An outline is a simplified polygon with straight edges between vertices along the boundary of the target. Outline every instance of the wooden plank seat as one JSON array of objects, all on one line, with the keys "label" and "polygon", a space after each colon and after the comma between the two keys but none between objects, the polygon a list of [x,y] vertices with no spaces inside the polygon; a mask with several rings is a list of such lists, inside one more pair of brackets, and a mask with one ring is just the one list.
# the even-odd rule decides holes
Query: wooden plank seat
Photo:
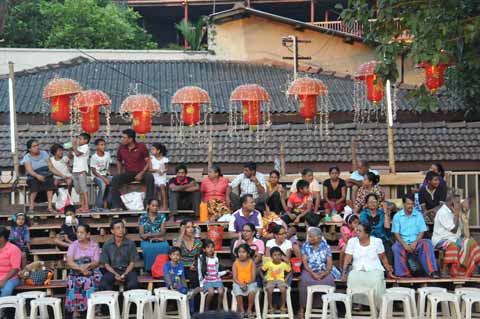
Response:
[{"label": "wooden plank seat", "polygon": [[[66,289],[68,284],[67,280],[51,280],[51,281],[50,285],[33,286],[29,285],[20,285],[15,288],[16,291],[19,292],[35,290],[45,290],[47,294],[47,296],[53,296],[53,289]],[[64,293],[61,295],[64,296]]]}]

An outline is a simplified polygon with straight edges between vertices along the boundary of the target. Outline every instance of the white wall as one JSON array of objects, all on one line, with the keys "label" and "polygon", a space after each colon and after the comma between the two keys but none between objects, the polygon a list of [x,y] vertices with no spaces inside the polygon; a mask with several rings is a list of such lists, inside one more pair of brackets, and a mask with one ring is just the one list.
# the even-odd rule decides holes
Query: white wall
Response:
[{"label": "white wall", "polygon": [[66,49],[49,49],[27,48],[0,48],[0,74],[8,74],[8,62],[14,62],[15,71],[20,71],[50,64],[55,64],[62,61],[66,61],[81,56],[85,56],[89,55],[101,60],[199,60],[212,59],[215,57],[205,52],[197,52],[166,50],[88,50]]}]

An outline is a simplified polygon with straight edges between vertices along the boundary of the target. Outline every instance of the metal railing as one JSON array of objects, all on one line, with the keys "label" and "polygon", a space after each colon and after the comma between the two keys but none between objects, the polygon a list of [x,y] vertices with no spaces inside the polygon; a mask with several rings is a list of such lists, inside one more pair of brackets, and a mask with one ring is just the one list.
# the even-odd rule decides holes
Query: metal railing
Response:
[{"label": "metal railing", "polygon": [[469,220],[470,226],[480,226],[480,201],[479,203],[480,193],[479,185],[480,183],[480,172],[449,172],[447,180],[448,186],[452,188],[463,198],[467,198],[470,203],[471,211]]},{"label": "metal railing", "polygon": [[324,21],[322,22],[313,22],[312,24],[316,26],[321,27],[326,29],[351,35],[353,36],[362,38],[363,36],[363,29],[361,25],[357,22],[353,23],[348,23],[348,24],[342,21]]}]

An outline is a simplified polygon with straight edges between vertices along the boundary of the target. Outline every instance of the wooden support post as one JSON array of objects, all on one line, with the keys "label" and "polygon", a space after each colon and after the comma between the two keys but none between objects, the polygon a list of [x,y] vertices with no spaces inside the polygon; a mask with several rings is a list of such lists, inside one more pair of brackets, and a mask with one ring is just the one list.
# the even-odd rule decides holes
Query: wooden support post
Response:
[{"label": "wooden support post", "polygon": [[11,150],[13,158],[14,174],[14,178],[17,179],[19,175],[19,161],[17,143],[17,135],[18,137],[17,130],[16,114],[15,99],[15,93],[14,70],[14,63],[9,61],[9,108],[10,128]]},{"label": "wooden support post", "polygon": [[211,138],[210,137],[208,144],[208,168],[210,168],[212,166],[213,162],[213,142]]},{"label": "wooden support post", "polygon": [[[185,0],[184,5],[184,19],[187,24],[189,20],[188,9],[188,0]],[[189,45],[188,41],[185,38],[184,41],[184,48],[187,49],[188,49]]]},{"label": "wooden support post", "polygon": [[310,18],[312,25],[315,21],[315,7],[314,0],[310,0]]},{"label": "wooden support post", "polygon": [[285,147],[284,143],[281,143],[280,146],[280,164],[281,172],[280,170],[281,176],[285,176],[286,175],[285,160]]},{"label": "wooden support post", "polygon": [[387,124],[388,144],[388,156],[390,173],[392,174],[396,174],[395,160],[394,151],[394,132],[393,127],[391,127]]},{"label": "wooden support post", "polygon": [[351,148],[352,166],[352,171],[355,171],[357,169],[357,165],[356,148],[356,141],[354,137],[352,137],[351,142]]}]

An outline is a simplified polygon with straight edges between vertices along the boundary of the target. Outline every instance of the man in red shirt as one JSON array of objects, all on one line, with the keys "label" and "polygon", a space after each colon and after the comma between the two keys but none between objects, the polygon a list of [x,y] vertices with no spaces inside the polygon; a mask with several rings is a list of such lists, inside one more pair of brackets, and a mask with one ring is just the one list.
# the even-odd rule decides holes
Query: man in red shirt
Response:
[{"label": "man in red shirt", "polygon": [[120,187],[133,181],[141,181],[145,183],[146,189],[145,203],[154,196],[154,192],[155,188],[154,183],[154,178],[152,173],[148,172],[150,158],[148,150],[144,143],[136,142],[136,133],[131,129],[125,129],[122,133],[121,145],[119,147],[117,151],[117,175],[113,177],[111,184],[111,203],[112,209],[117,210],[122,209],[122,202],[120,196]]}]

